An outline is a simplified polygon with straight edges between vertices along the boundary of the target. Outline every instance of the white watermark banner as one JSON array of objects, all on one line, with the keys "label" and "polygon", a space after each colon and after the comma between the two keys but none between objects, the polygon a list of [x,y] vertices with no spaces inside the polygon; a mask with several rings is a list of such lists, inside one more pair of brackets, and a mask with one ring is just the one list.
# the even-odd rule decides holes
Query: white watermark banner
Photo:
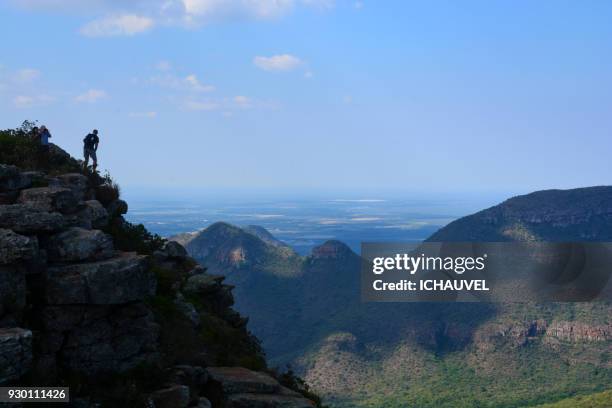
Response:
[{"label": "white watermark banner", "polygon": [[384,243],[363,243],[361,248],[362,262],[361,270],[362,300],[366,302],[387,301],[536,302],[580,302],[602,300],[612,300],[612,243],[588,242],[549,243],[539,242],[502,242],[480,243],[445,242],[439,243],[427,242],[418,244]]}]

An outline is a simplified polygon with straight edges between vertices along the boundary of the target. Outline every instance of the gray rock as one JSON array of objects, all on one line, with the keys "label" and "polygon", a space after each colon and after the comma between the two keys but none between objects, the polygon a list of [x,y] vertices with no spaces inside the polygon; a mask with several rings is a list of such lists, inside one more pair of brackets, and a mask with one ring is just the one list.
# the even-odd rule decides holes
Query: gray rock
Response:
[{"label": "gray rock", "polygon": [[24,308],[26,304],[26,282],[24,270],[11,266],[0,267],[0,318],[7,314],[19,314]]},{"label": "gray rock", "polygon": [[212,405],[210,401],[206,398],[202,397],[203,398],[199,398],[196,408],[212,408]]},{"label": "gray rock", "polygon": [[87,200],[92,197],[90,197],[90,192],[89,181],[87,177],[81,174],[77,173],[68,173],[49,179],[49,187],[61,187],[70,189],[73,193],[77,200]]},{"label": "gray rock", "polygon": [[122,200],[114,200],[106,208],[108,213],[111,218],[122,215],[126,214],[128,211],[128,203]]},{"label": "gray rock", "polygon": [[118,256],[104,261],[49,267],[47,271],[46,292],[46,299],[49,304],[92,304],[99,305],[122,304],[135,301],[139,301],[155,294],[156,286],[156,279],[154,274],[149,270],[145,256],[129,253],[122,253]]},{"label": "gray rock", "polygon": [[228,397],[224,405],[227,408],[311,408],[316,407],[314,403],[304,398],[281,395],[275,395],[255,394],[246,393],[242,394],[235,394]]},{"label": "gray rock", "polygon": [[68,227],[79,227],[87,229],[101,229],[108,225],[109,219],[108,213],[99,201],[95,200],[84,201],[81,211],[75,214],[64,215],[64,218]]},{"label": "gray rock", "polygon": [[0,265],[4,265],[14,263],[20,261],[25,261],[30,260],[36,257],[38,250],[38,242],[36,237],[29,237],[17,234],[10,230],[6,229],[0,229]]},{"label": "gray rock", "polygon": [[203,367],[199,366],[182,365],[178,365],[171,368],[171,380],[173,383],[185,385],[189,386],[193,390],[200,390],[203,385],[208,381],[208,373]]},{"label": "gray rock", "polygon": [[182,314],[191,321],[194,326],[199,326],[201,321],[200,316],[193,304],[186,301],[183,295],[179,291],[176,297],[174,303],[178,310]]},{"label": "gray rock", "polygon": [[60,262],[72,262],[90,260],[100,260],[107,259],[113,256],[114,252],[112,238],[107,234],[99,230],[89,230],[78,227],[74,227],[52,236],[49,241],[47,247],[47,253],[49,261]]},{"label": "gray rock", "polygon": [[51,361],[56,361],[59,366],[87,375],[93,375],[106,372],[120,373],[134,368],[143,363],[153,363],[159,359],[158,345],[159,329],[150,310],[142,302],[120,306],[45,306],[40,315],[44,330],[41,331],[41,353]]},{"label": "gray rock", "polygon": [[108,225],[109,220],[109,216],[107,211],[98,200],[89,200],[85,202],[86,207],[83,211],[87,214],[87,216],[91,221],[91,227],[98,229],[103,228]]},{"label": "gray rock", "polygon": [[207,370],[209,377],[207,387],[211,387],[212,394],[219,394],[219,390],[224,395],[250,393],[259,393],[270,394],[279,392],[281,387],[277,380],[265,373],[252,371],[242,367],[208,367]]},{"label": "gray rock", "polygon": [[221,284],[225,278],[224,276],[203,273],[195,275],[188,278],[183,288],[185,292],[197,294],[204,294],[216,292],[222,288]]},{"label": "gray rock", "polygon": [[190,392],[189,387],[182,385],[172,385],[172,386],[153,392],[150,397],[154,404],[155,408],[185,408],[189,405],[190,399]]},{"label": "gray rock", "polygon": [[21,173],[17,167],[12,165],[0,164],[0,191],[4,192],[13,190],[17,190],[27,188],[31,186],[32,182],[32,176],[27,173]]},{"label": "gray rock", "polygon": [[206,273],[206,268],[198,264],[195,267],[188,271],[187,275],[189,276],[198,275]]},{"label": "gray rock", "polygon": [[165,243],[165,244],[162,250],[168,257],[172,258],[185,259],[188,255],[186,249],[180,244],[174,241],[169,241]]},{"label": "gray rock", "polygon": [[32,233],[57,231],[65,227],[65,221],[60,213],[43,211],[31,206],[23,204],[15,204],[13,205],[6,205],[0,206],[0,228],[7,228],[19,233]]},{"label": "gray rock", "polygon": [[4,384],[10,381],[18,379],[30,369],[32,362],[32,332],[21,328],[6,328],[0,330],[0,384]]},{"label": "gray rock", "polygon": [[18,199],[20,203],[30,204],[34,207],[44,211],[51,212],[58,211],[64,214],[68,214],[76,212],[79,210],[78,205],[79,200],[70,189],[61,187],[41,187],[22,190]]}]

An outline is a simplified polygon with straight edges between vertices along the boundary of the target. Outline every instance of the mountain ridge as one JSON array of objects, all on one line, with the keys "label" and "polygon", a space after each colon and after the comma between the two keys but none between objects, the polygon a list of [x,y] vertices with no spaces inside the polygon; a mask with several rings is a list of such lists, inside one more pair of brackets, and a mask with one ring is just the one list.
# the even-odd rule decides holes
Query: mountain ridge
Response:
[{"label": "mountain ridge", "polygon": [[[323,244],[304,259],[306,264],[312,261],[314,267],[295,274],[281,283],[277,280],[261,280],[262,274],[253,274],[240,297],[245,303],[236,307],[251,316],[259,314],[263,303],[267,313],[251,320],[253,329],[262,339],[272,361],[280,364],[291,362],[314,388],[325,396],[328,404],[339,407],[376,406],[469,407],[476,403],[482,406],[517,406],[554,401],[572,393],[591,393],[612,382],[612,365],[605,356],[612,352],[610,304],[443,304],[362,304],[359,299],[359,257],[350,251],[343,255],[354,262],[349,268],[330,254],[342,253],[342,244],[332,241]],[[429,240],[547,240],[607,240],[611,230],[612,187],[602,186],[568,190],[548,190],[511,198],[495,206],[457,220],[432,235]],[[535,390],[537,383],[549,383],[549,390]],[[448,387],[461,377],[462,389]],[[259,285],[277,290],[268,293],[259,291]],[[509,379],[505,384],[496,380],[501,374]],[[250,273],[245,268],[233,272],[237,275]],[[403,391],[407,386],[413,390],[409,395]],[[242,290],[238,281],[235,290]],[[589,379],[582,384],[579,378]]]}]

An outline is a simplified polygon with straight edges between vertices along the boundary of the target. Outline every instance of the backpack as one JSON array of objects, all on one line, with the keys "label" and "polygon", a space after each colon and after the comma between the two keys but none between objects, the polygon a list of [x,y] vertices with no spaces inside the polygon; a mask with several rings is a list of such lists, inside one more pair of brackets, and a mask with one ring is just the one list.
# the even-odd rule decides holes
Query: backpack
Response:
[{"label": "backpack", "polygon": [[90,133],[90,134],[87,135],[83,140],[85,148],[89,149],[93,149],[97,138],[96,136]]}]

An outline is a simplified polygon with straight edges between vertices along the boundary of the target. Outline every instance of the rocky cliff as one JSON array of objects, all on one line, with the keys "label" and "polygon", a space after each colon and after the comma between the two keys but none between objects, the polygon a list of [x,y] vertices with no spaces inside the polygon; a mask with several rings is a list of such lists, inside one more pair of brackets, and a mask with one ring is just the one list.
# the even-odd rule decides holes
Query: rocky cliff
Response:
[{"label": "rocky cliff", "polygon": [[[177,242],[166,242],[123,219],[129,205],[119,199],[118,189],[111,180],[89,172],[78,174],[79,164],[54,145],[48,167],[34,171],[11,165],[33,163],[11,151],[6,154],[0,145],[0,159],[5,158],[12,164],[0,164],[0,385],[70,386],[74,406],[221,407],[312,407],[316,405],[269,373],[258,340],[246,330],[247,320],[233,310],[233,287],[223,283],[224,277],[207,273]],[[4,134],[1,142],[24,135]],[[66,167],[74,172],[61,173]]]}]

